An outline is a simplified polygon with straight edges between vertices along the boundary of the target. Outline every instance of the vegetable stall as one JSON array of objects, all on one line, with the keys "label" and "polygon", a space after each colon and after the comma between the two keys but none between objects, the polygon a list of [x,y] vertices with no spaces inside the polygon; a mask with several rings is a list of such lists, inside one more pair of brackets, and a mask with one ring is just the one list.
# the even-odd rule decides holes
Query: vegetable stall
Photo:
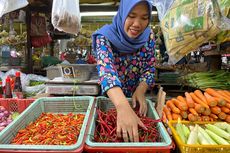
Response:
[{"label": "vegetable stall", "polygon": [[[152,31],[155,35],[155,62],[153,66],[155,70],[155,86],[148,89],[146,93],[146,103],[148,108],[146,116],[140,116],[138,112],[139,106],[133,109],[147,129],[138,126],[139,142],[130,142],[129,138],[125,140],[117,135],[117,111],[109,98],[101,94],[96,62],[91,45],[92,41],[91,34],[105,24],[110,24],[113,16],[105,15],[109,11],[117,11],[120,0],[78,0],[73,1],[74,5],[71,9],[59,10],[61,0],[4,0],[0,2],[0,6],[8,6],[0,11],[0,126],[0,152],[9,153],[17,152],[36,153],[40,152],[57,153],[71,152],[78,153],[94,153],[98,152],[113,153],[147,153],[151,152],[158,153],[211,153],[230,152],[230,37],[229,26],[230,10],[229,1],[225,0],[189,0],[185,1],[175,0],[153,1],[153,10],[150,25]],[[102,16],[95,16],[81,15],[88,12],[104,11]],[[132,106],[132,98],[128,96],[128,101]],[[53,23],[51,17],[55,15]],[[82,63],[76,63],[80,59]]]}]

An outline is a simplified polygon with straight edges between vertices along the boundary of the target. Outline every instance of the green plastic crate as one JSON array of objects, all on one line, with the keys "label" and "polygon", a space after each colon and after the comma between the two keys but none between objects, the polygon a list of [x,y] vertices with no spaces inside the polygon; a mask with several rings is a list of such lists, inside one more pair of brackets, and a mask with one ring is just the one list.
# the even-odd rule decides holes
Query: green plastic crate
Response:
[{"label": "green plastic crate", "polygon": [[[109,143],[103,142],[105,143],[98,142],[94,142],[93,140],[94,136],[97,117],[96,109],[98,108],[103,111],[107,111],[109,109],[114,107],[113,103],[107,98],[105,97],[98,97],[96,100],[96,107],[94,108],[92,118],[89,129],[86,139],[86,144],[85,149],[90,152],[150,152],[148,151],[155,152],[159,152],[164,153],[168,152],[169,153],[171,148],[172,148],[172,141],[170,137],[162,123],[163,122],[158,122],[157,124],[157,128],[160,134],[160,142],[147,142],[133,143],[129,142],[117,143]],[[147,116],[152,118],[155,119],[159,119],[159,117],[154,107],[153,106],[152,101],[146,99],[148,107],[148,109]],[[130,103],[131,103],[131,99],[128,99]]]},{"label": "green plastic crate", "polygon": [[[86,130],[87,125],[94,101],[94,97],[86,96],[80,96],[78,97],[52,97],[42,98],[38,99],[34,102],[15,120],[1,132],[0,137],[0,150],[23,150],[27,151],[31,150],[44,151],[69,151],[78,150],[76,151],[81,152],[83,151],[84,143],[84,138]],[[84,113],[85,117],[82,126],[78,139],[76,143],[72,145],[20,145],[16,145],[10,144],[11,140],[15,137],[19,130],[24,128],[30,123],[36,120],[43,112],[60,113]]]}]

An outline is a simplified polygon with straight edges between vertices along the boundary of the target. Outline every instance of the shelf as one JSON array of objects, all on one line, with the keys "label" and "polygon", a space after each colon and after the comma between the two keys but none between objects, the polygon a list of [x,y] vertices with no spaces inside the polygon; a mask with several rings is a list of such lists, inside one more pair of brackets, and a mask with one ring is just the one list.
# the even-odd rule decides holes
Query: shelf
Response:
[{"label": "shelf", "polygon": [[1,66],[0,69],[0,71],[6,72],[12,69],[19,69],[20,70],[24,68],[23,66]]},{"label": "shelf", "polygon": [[230,46],[228,47],[224,50],[220,50],[220,52],[218,49],[214,49],[209,51],[205,51],[203,52],[204,56],[211,56],[225,54],[230,54]]}]

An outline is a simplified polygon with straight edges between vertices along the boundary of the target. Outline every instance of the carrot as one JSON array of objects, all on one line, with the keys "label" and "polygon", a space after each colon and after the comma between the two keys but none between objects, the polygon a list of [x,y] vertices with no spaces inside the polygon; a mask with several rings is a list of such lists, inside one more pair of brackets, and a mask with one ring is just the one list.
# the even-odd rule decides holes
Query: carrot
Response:
[{"label": "carrot", "polygon": [[167,122],[167,118],[165,112],[163,110],[162,115],[162,120],[165,124]]},{"label": "carrot", "polygon": [[188,92],[185,92],[185,94],[186,102],[189,108],[191,108],[195,107],[194,101],[193,100],[191,96]]},{"label": "carrot", "polygon": [[226,105],[226,101],[222,98],[218,97],[214,97],[214,99],[216,99],[218,107],[219,106],[225,106]]},{"label": "carrot", "polygon": [[212,113],[210,115],[208,115],[214,119],[218,119],[218,116]]},{"label": "carrot", "polygon": [[230,115],[227,115],[225,119],[226,122],[230,123]]},{"label": "carrot", "polygon": [[201,116],[197,116],[197,121],[202,121],[202,120]]},{"label": "carrot", "polygon": [[170,111],[168,107],[166,106],[163,107],[163,112],[164,112],[168,120],[172,120],[172,116]]},{"label": "carrot", "polygon": [[185,110],[189,109],[188,108],[187,104],[180,101],[174,98],[171,99],[175,106],[181,110],[185,111]]},{"label": "carrot", "polygon": [[205,97],[201,91],[202,90],[195,90],[194,93],[198,98],[207,104],[206,98]]},{"label": "carrot", "polygon": [[174,104],[171,100],[169,100],[166,102],[166,106],[168,106],[171,110],[172,112],[177,113],[178,113],[179,115],[180,111]]},{"label": "carrot", "polygon": [[198,120],[198,117],[197,116],[192,114],[193,113],[189,113],[188,116],[188,120],[193,122]]},{"label": "carrot", "polygon": [[197,103],[202,105],[207,108],[209,108],[209,106],[204,102],[198,98],[195,94],[191,92],[190,94],[193,100]]},{"label": "carrot", "polygon": [[222,90],[218,90],[217,92],[224,97],[228,99],[230,99],[230,96],[227,95],[229,94],[227,94]]},{"label": "carrot", "polygon": [[181,111],[180,114],[182,118],[186,119],[188,116],[188,115],[187,111]]},{"label": "carrot", "polygon": [[230,91],[226,90],[223,90],[223,92],[229,96],[230,96]]},{"label": "carrot", "polygon": [[225,113],[229,113],[230,111],[230,109],[225,106],[222,106],[221,109],[221,111]]},{"label": "carrot", "polygon": [[195,109],[197,113],[203,113],[205,111],[205,107],[203,105],[195,103]]},{"label": "carrot", "polygon": [[211,114],[211,109],[209,108],[205,108],[204,112],[201,113],[206,116],[207,116]]},{"label": "carrot", "polygon": [[186,104],[187,104],[186,99],[185,98],[181,96],[177,96],[177,100],[178,100]]},{"label": "carrot", "polygon": [[230,103],[226,103],[225,106],[230,109]]},{"label": "carrot", "polygon": [[194,115],[198,116],[198,115],[197,111],[193,108],[189,108],[189,112],[193,114]]},{"label": "carrot", "polygon": [[221,111],[220,107],[216,106],[212,107],[211,108],[211,112],[214,114],[218,115]]},{"label": "carrot", "polygon": [[209,121],[210,119],[210,117],[208,116],[201,116],[203,122],[204,121]]},{"label": "carrot", "polygon": [[225,120],[226,116],[227,117],[226,113],[222,112],[221,111],[218,115],[218,116],[221,120]]},{"label": "carrot", "polygon": [[211,117],[209,117],[209,118],[211,122],[216,121]]},{"label": "carrot", "polygon": [[208,89],[205,89],[205,93],[206,92],[215,97],[223,98],[224,100],[230,103],[230,99],[228,99],[224,97],[214,89],[210,88],[206,88]]},{"label": "carrot", "polygon": [[210,95],[206,92],[204,92],[204,95],[206,99],[208,105],[212,107],[217,105],[217,102],[215,98]]},{"label": "carrot", "polygon": [[172,113],[172,119],[174,120],[178,120],[180,118],[181,121],[182,119],[181,115],[176,113]]}]

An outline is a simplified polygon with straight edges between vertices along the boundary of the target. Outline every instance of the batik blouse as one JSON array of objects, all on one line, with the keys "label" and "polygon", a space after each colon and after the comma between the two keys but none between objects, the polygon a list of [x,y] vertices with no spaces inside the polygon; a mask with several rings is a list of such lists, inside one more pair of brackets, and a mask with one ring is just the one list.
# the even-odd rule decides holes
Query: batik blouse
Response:
[{"label": "batik blouse", "polygon": [[102,93],[104,94],[111,88],[118,86],[122,89],[124,93],[127,97],[131,97],[140,82],[145,81],[151,88],[154,84],[154,74],[155,70],[154,65],[155,57],[154,59],[155,49],[155,40],[151,36],[148,42],[146,42],[144,46],[135,52],[133,53],[124,53],[118,52],[112,44],[106,37],[102,35],[98,35],[96,38],[96,51],[95,55],[97,60],[97,67],[99,78],[99,84],[101,85]]}]

